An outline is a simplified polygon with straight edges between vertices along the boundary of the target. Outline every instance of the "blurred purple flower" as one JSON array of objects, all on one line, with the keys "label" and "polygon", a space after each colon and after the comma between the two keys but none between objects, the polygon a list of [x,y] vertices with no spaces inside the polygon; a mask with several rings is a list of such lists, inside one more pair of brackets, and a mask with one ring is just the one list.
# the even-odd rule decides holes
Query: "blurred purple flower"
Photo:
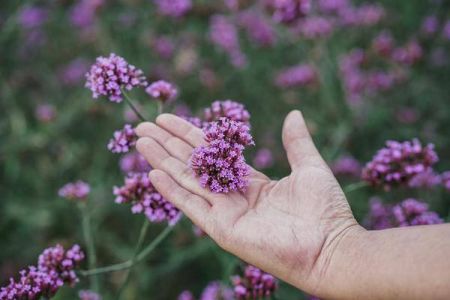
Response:
[{"label": "blurred purple flower", "polygon": [[206,286],[201,295],[199,299],[202,300],[232,300],[234,299],[233,290],[227,287],[223,286],[220,282],[216,281],[212,281]]},{"label": "blurred purple flower", "polygon": [[294,30],[304,37],[308,39],[315,39],[328,37],[333,31],[334,27],[332,21],[328,18],[317,16],[311,16],[305,18],[298,22],[298,24]]},{"label": "blurred purple flower", "polygon": [[450,191],[450,171],[447,171],[441,174],[441,176],[442,184],[446,190]]},{"label": "blurred purple flower", "polygon": [[34,6],[26,6],[22,9],[21,9],[18,15],[18,23],[25,29],[33,29],[37,27],[39,27],[48,20],[48,16],[49,14],[47,9],[45,8]]},{"label": "blurred purple flower", "polygon": [[348,155],[344,155],[338,159],[332,164],[331,168],[334,174],[337,175],[351,176],[358,177],[361,175],[361,164],[352,156]]},{"label": "blurred purple flower", "polygon": [[91,66],[90,70],[86,75],[86,79],[87,81],[85,86],[92,91],[94,100],[100,96],[108,96],[110,101],[118,103],[122,101],[122,93],[121,89],[130,90],[135,87],[147,85],[143,72],[134,66],[127,63],[123,58],[112,53],[109,57],[98,57],[95,64]]},{"label": "blurred purple flower", "polygon": [[423,172],[418,174],[410,179],[408,183],[408,186],[414,188],[430,188],[440,184],[441,183],[441,179],[440,175],[435,172],[430,168]]},{"label": "blurred purple flower", "polygon": [[125,153],[131,150],[130,148],[134,147],[136,143],[137,137],[133,127],[127,123],[123,128],[123,129],[115,131],[107,146],[108,149],[113,153]]},{"label": "blurred purple flower", "polygon": [[374,186],[382,186],[387,189],[393,186],[405,184],[407,185],[412,178],[419,174],[427,171],[434,164],[438,161],[438,157],[434,149],[434,144],[429,144],[424,147],[416,138],[411,141],[400,142],[394,141],[386,141],[386,148],[380,149],[370,162],[367,163],[362,173],[362,179]]},{"label": "blurred purple flower", "polygon": [[64,186],[59,189],[58,194],[61,197],[71,200],[82,200],[82,201],[86,200],[86,199],[90,192],[90,186],[86,182],[79,180],[78,181],[65,184]]},{"label": "blurred purple flower", "polygon": [[154,82],[148,86],[145,90],[147,94],[156,99],[164,103],[167,102],[174,100],[178,93],[177,89],[175,88],[173,84],[170,83],[163,80],[159,80],[159,81]]},{"label": "blurred purple flower", "polygon": [[54,120],[56,116],[56,111],[54,106],[50,104],[46,103],[44,104],[40,104],[36,107],[35,111],[35,115],[37,120],[44,123],[48,123]]},{"label": "blurred purple flower", "polygon": [[422,33],[426,35],[430,35],[434,34],[438,31],[439,27],[439,22],[438,18],[434,15],[430,15],[425,18],[422,23],[421,28]]},{"label": "blurred purple flower", "polygon": [[88,290],[80,290],[78,294],[80,300],[102,300],[102,297],[98,294],[95,292]]},{"label": "blurred purple flower", "polygon": [[151,43],[153,49],[159,56],[163,58],[168,59],[172,57],[175,49],[175,46],[173,41],[170,37],[166,36],[160,36],[154,38]]},{"label": "blurred purple flower", "polygon": [[243,122],[249,126],[250,114],[246,109],[244,105],[238,102],[231,100],[217,100],[212,103],[210,107],[204,109],[204,119],[208,122],[219,120],[222,116],[230,119],[234,121]]},{"label": "blurred purple flower", "polygon": [[306,15],[310,12],[311,8],[311,0],[265,0],[265,5],[272,13],[272,18],[277,22],[285,23],[289,23],[294,21]]},{"label": "blurred purple flower", "polygon": [[412,40],[403,47],[395,48],[392,54],[392,59],[397,62],[403,64],[408,65],[412,65],[419,61],[422,58],[423,54],[423,50],[421,46],[416,40]]},{"label": "blurred purple flower", "polygon": [[449,40],[450,40],[450,19],[446,21],[443,27],[442,31],[442,35],[444,39]]},{"label": "blurred purple flower", "polygon": [[338,13],[343,10],[349,7],[349,1],[347,0],[319,0],[318,3],[320,11],[326,13]]},{"label": "blurred purple flower", "polygon": [[192,9],[192,1],[190,0],[154,0],[156,5],[157,5],[158,13],[165,16],[177,18],[181,17],[186,14],[186,13]]},{"label": "blurred purple flower", "polygon": [[253,266],[249,265],[245,269],[243,276],[238,276],[240,275],[233,276],[232,280],[234,287],[234,291],[236,299],[240,300],[251,299],[259,299],[265,297],[269,297],[278,289],[278,284],[276,278],[269,274]]},{"label": "blurred purple flower", "polygon": [[184,291],[179,295],[177,299],[180,300],[195,300],[195,298],[191,292],[187,290]]},{"label": "blurred purple flower", "polygon": [[369,72],[367,75],[366,80],[366,86],[369,92],[386,91],[392,88],[396,82],[396,77],[394,74],[382,71],[377,71],[373,72]]},{"label": "blurred purple flower", "polygon": [[239,25],[245,29],[248,36],[251,40],[260,46],[266,47],[275,45],[276,39],[276,33],[270,23],[265,20],[263,16],[253,12],[246,11],[238,15]]},{"label": "blurred purple flower", "polygon": [[264,169],[269,168],[274,164],[274,160],[272,152],[267,148],[262,148],[257,151],[253,160],[253,164],[256,168],[261,170]]},{"label": "blurred purple flower", "polygon": [[86,59],[82,58],[76,58],[59,70],[58,75],[59,78],[63,84],[70,86],[78,85],[84,77],[84,76],[89,69],[89,65]]},{"label": "blurred purple flower", "polygon": [[380,22],[383,17],[385,16],[385,12],[384,8],[380,5],[374,4],[366,4],[359,7],[347,7],[339,12],[340,20],[343,25],[348,26],[373,26]]},{"label": "blurred purple flower", "polygon": [[139,153],[135,151],[134,151],[124,155],[120,160],[120,166],[121,170],[125,173],[141,173],[148,172],[152,169],[145,158]]},{"label": "blurred purple flower", "polygon": [[389,57],[393,50],[394,46],[394,41],[392,36],[390,32],[386,31],[382,31],[375,37],[372,43],[372,46],[376,53],[381,56],[385,57]]},{"label": "blurred purple flower", "polygon": [[281,88],[286,88],[309,85],[317,81],[317,75],[316,71],[313,66],[306,64],[299,65],[287,68],[278,72],[275,77],[275,85]]},{"label": "blurred purple flower", "polygon": [[94,22],[96,11],[104,4],[104,0],[78,0],[78,2],[71,8],[70,13],[69,19],[70,19],[72,25],[79,28],[85,28],[91,26]]},{"label": "blurred purple flower", "polygon": [[418,120],[419,116],[418,111],[415,109],[411,107],[402,107],[397,111],[396,116],[396,118],[398,122],[405,124],[412,124],[416,122]]},{"label": "blurred purple flower", "polygon": [[131,209],[132,213],[143,213],[149,221],[158,223],[160,222],[167,221],[170,226],[175,225],[181,217],[181,212],[169,202],[155,189],[146,173],[130,173],[125,177],[123,186],[119,187],[115,186],[112,193],[116,196],[115,202],[120,204],[124,203],[128,203],[132,205]]}]

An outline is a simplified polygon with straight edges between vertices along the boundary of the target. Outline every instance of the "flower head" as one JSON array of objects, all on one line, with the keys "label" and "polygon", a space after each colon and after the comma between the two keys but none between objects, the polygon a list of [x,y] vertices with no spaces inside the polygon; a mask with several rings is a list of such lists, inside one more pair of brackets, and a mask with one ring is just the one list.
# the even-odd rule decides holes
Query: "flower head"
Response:
[{"label": "flower head", "polygon": [[149,85],[146,89],[146,93],[150,95],[152,97],[162,102],[167,102],[173,100],[177,95],[177,90],[171,83],[161,80],[159,80]]},{"label": "flower head", "polygon": [[317,78],[317,74],[315,69],[311,65],[302,64],[304,65],[299,65],[292,67],[287,68],[277,73],[275,79],[275,85],[282,88],[288,88],[292,87],[303,86],[311,84],[315,82]]},{"label": "flower head", "polygon": [[124,185],[120,187],[114,187],[113,193],[116,196],[115,201],[117,203],[130,203],[132,206],[131,211],[134,213],[143,213],[152,222],[159,222],[168,221],[169,225],[173,225],[181,218],[181,213],[178,209],[165,199],[162,196],[153,186],[147,174],[148,173],[129,173],[124,181]]},{"label": "flower head", "polygon": [[442,173],[441,176],[442,183],[445,189],[446,188],[449,192],[450,190],[450,171],[445,171],[447,172]]},{"label": "flower head", "polygon": [[361,166],[359,162],[353,157],[349,155],[346,155],[341,157],[332,164],[331,168],[334,174],[337,175],[345,175],[359,177],[361,173]]},{"label": "flower head", "polygon": [[232,120],[232,119],[224,117],[220,117],[217,121],[211,123],[204,128],[205,140],[209,143],[225,142],[231,145],[239,145],[245,147],[245,146],[254,145],[253,139],[250,133],[250,129],[248,125],[242,122]]},{"label": "flower head", "polygon": [[92,291],[88,290],[82,290],[78,293],[80,300],[101,300],[102,298],[100,295]]},{"label": "flower head", "polygon": [[233,295],[233,291],[230,288],[223,286],[220,282],[216,281],[211,281],[205,288],[202,293],[200,297],[200,300],[232,300],[234,299]]},{"label": "flower head", "polygon": [[272,16],[275,21],[285,23],[290,23],[306,15],[310,12],[311,8],[311,0],[265,0],[265,6],[272,12]]},{"label": "flower head", "polygon": [[56,116],[56,111],[54,106],[50,104],[46,103],[47,104],[40,104],[36,107],[35,111],[35,115],[37,119],[41,122],[46,123],[50,122],[54,120]]},{"label": "flower head", "polygon": [[256,168],[261,169],[265,169],[270,167],[273,165],[274,161],[273,155],[270,149],[266,148],[262,148],[257,151],[253,160],[253,164]]},{"label": "flower head", "polygon": [[109,57],[98,57],[95,64],[91,66],[90,70],[86,75],[86,84],[85,86],[91,90],[93,94],[93,98],[97,98],[100,96],[107,96],[111,102],[122,102],[122,89],[130,90],[135,87],[148,85],[142,71],[134,66],[127,63],[123,58],[112,53]]},{"label": "flower head", "polygon": [[131,150],[129,149],[133,147],[134,147],[136,143],[137,137],[135,133],[134,129],[131,125],[127,124],[126,124],[123,129],[115,131],[113,135],[113,137],[109,142],[107,146],[109,150],[113,153],[125,153]]},{"label": "flower head", "polygon": [[134,151],[135,152],[128,153],[123,156],[120,161],[120,166],[121,170],[125,173],[131,173],[129,172],[135,173],[148,172],[152,169],[145,158],[139,153]]},{"label": "flower head", "polygon": [[166,16],[177,18],[181,17],[187,13],[192,7],[192,1],[190,0],[155,0],[155,4],[157,5],[159,15],[160,14]]},{"label": "flower head", "polygon": [[177,299],[180,300],[195,300],[195,298],[191,292],[187,290],[184,291],[179,295]]},{"label": "flower head", "polygon": [[244,105],[238,102],[231,100],[226,100],[222,101],[214,101],[209,108],[204,109],[204,117],[206,121],[210,122],[215,121],[222,117],[225,117],[235,121],[243,122],[249,125],[250,113],[246,109]]},{"label": "flower head", "polygon": [[235,295],[236,299],[242,300],[247,299],[257,299],[270,296],[274,293],[278,286],[276,278],[269,274],[253,266],[249,265],[245,268],[243,276],[234,276],[232,280],[233,282]]},{"label": "flower head", "polygon": [[362,179],[375,186],[383,186],[387,189],[395,185],[408,184],[411,179],[421,173],[425,172],[434,164],[438,161],[438,157],[434,150],[434,146],[431,144],[424,146],[416,139],[404,142],[390,141],[386,142],[386,147],[379,150],[372,160],[364,167],[362,174]]},{"label": "flower head", "polygon": [[79,180],[75,182],[68,183],[61,188],[60,188],[58,192],[59,196],[67,199],[74,200],[85,200],[90,192],[90,186],[86,182]]}]

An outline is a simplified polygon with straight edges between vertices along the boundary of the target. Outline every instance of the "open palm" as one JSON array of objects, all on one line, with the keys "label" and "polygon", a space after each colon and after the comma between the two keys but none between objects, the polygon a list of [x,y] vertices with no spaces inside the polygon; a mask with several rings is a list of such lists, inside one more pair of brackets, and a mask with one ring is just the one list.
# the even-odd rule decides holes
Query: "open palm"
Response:
[{"label": "open palm", "polygon": [[347,230],[357,225],[342,190],[315,147],[308,132],[300,112],[294,110],[286,118],[283,130],[283,141],[292,170],[290,175],[278,181],[273,181],[263,174],[252,168],[249,187],[245,193],[216,194],[202,187],[188,165],[193,148],[204,144],[203,132],[184,120],[173,115],[165,114],[158,117],[155,124],[146,122],[139,125],[136,130],[139,137],[137,148],[154,168],[150,175],[152,182],[160,193],[185,213],[195,224],[201,228],[224,249],[290,283],[311,293],[315,293],[320,287],[335,246]]}]

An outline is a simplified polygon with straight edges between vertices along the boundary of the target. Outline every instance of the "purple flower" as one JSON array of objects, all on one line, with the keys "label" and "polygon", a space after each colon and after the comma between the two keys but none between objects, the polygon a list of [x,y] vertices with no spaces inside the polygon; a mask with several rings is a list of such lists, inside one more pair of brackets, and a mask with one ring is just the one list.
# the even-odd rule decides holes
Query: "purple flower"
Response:
[{"label": "purple flower", "polygon": [[121,170],[125,173],[141,173],[148,172],[152,169],[145,158],[139,153],[135,151],[134,152],[128,153],[123,156],[120,161],[120,166]]},{"label": "purple flower", "polygon": [[125,177],[123,186],[119,187],[114,187],[113,193],[116,197],[115,202],[120,204],[123,203],[129,203],[132,205],[131,210],[134,213],[143,213],[152,222],[159,222],[168,221],[169,225],[174,225],[181,217],[181,213],[178,209],[165,199],[158,192],[154,187],[148,177],[147,173],[130,173]]},{"label": "purple flower", "polygon": [[250,172],[249,168],[245,161],[243,154],[245,146],[254,144],[247,125],[241,122],[237,122],[226,118],[220,118],[219,120],[211,123],[204,129],[205,139],[209,145],[199,147],[194,149],[191,159],[191,166],[194,172],[200,179],[200,183],[202,187],[208,187],[212,192],[219,193],[227,193],[233,191],[244,191],[248,185],[248,176]]},{"label": "purple flower", "polygon": [[233,292],[231,289],[224,286],[219,282],[217,281],[211,281],[205,288],[202,293],[200,297],[200,300],[233,300],[234,298]]},{"label": "purple flower", "polygon": [[109,150],[113,153],[125,153],[131,150],[129,149],[133,147],[134,147],[136,143],[137,137],[135,133],[134,129],[131,125],[127,124],[123,127],[123,129],[115,131],[113,135],[113,137],[109,142],[107,146]]},{"label": "purple flower", "polygon": [[102,298],[100,295],[95,292],[88,290],[80,290],[78,294],[80,299],[81,300],[101,300]]},{"label": "purple flower", "polygon": [[376,53],[381,56],[385,57],[389,57],[394,47],[394,40],[390,32],[386,31],[383,31],[377,35],[374,39],[372,43],[372,46]]},{"label": "purple flower", "polygon": [[318,3],[320,10],[325,13],[337,13],[349,7],[349,1],[347,0],[319,0]]},{"label": "purple flower", "polygon": [[278,287],[278,284],[276,278],[269,274],[253,266],[249,265],[245,268],[243,276],[234,276],[232,280],[234,287],[234,291],[236,299],[240,300],[251,299],[259,299],[265,297],[269,297],[275,292]]},{"label": "purple flower", "polygon": [[109,57],[98,57],[95,64],[91,66],[90,70],[86,75],[86,79],[87,81],[85,86],[92,91],[94,100],[100,96],[108,96],[110,101],[118,103],[122,101],[122,89],[130,90],[135,87],[147,85],[143,72],[134,66],[127,63],[123,58],[112,53]]},{"label": "purple flower", "polygon": [[68,64],[59,70],[58,75],[61,82],[66,85],[71,86],[77,85],[83,78],[89,68],[89,66],[86,60],[82,58],[76,58]]},{"label": "purple flower", "polygon": [[18,18],[18,22],[23,28],[28,29],[32,29],[38,27],[40,27],[43,23],[47,21],[48,17],[48,11],[47,9],[35,6],[25,6],[19,13]]},{"label": "purple flower", "polygon": [[412,40],[407,44],[403,47],[398,48],[394,49],[393,53],[391,54],[392,58],[395,62],[407,65],[412,65],[419,61],[422,57],[423,56],[423,52],[422,48],[418,42],[414,40]]},{"label": "purple flower", "polygon": [[228,118],[234,121],[243,122],[249,125],[250,113],[246,109],[244,105],[238,102],[231,100],[217,100],[212,103],[210,107],[209,107],[204,110],[204,119],[208,122],[216,121],[222,117]]},{"label": "purple flower", "polygon": [[361,166],[359,162],[353,157],[349,155],[346,155],[341,157],[332,164],[331,168],[333,172],[335,175],[339,175],[350,176],[359,177],[361,173]]},{"label": "purple flower", "polygon": [[56,116],[56,112],[54,106],[50,104],[40,104],[36,107],[35,111],[35,115],[37,120],[44,123],[48,123],[54,120]]},{"label": "purple flower", "polygon": [[154,82],[147,87],[146,89],[146,93],[150,95],[152,97],[162,102],[166,102],[171,101],[177,96],[177,90],[171,83],[161,80]]},{"label": "purple flower", "polygon": [[274,21],[284,23],[290,23],[306,15],[310,12],[311,8],[311,0],[265,0],[265,6],[272,12],[272,16]]},{"label": "purple flower", "polygon": [[177,299],[180,300],[195,300],[195,298],[191,292],[187,290],[184,291],[179,295]]},{"label": "purple flower", "polygon": [[59,189],[58,195],[61,197],[71,200],[86,200],[87,197],[90,192],[90,187],[87,183],[80,180],[78,180],[78,181],[65,184],[62,188]]},{"label": "purple flower", "polygon": [[304,37],[308,39],[314,39],[323,38],[329,36],[332,32],[334,27],[332,22],[328,18],[317,16],[312,16],[303,19],[300,21],[294,30]]},{"label": "purple flower", "polygon": [[411,107],[401,107],[397,112],[396,114],[396,118],[398,122],[405,124],[410,124],[414,123],[419,119],[419,115],[417,110]]},{"label": "purple flower", "polygon": [[246,11],[240,14],[239,15],[239,25],[243,27],[246,31],[249,38],[257,44],[261,46],[266,47],[274,45],[276,41],[276,34],[273,28],[270,23],[265,20],[262,16],[256,13]]},{"label": "purple flower", "polygon": [[385,15],[385,11],[382,6],[373,4],[366,4],[359,7],[348,7],[344,9],[339,12],[340,22],[341,20],[342,25],[349,26],[373,26],[380,22]]},{"label": "purple flower", "polygon": [[90,26],[94,23],[95,15],[96,11],[104,4],[104,0],[78,0],[78,2],[71,8],[69,17],[71,22],[73,26],[80,28],[85,28]]},{"label": "purple flower", "polygon": [[155,52],[160,56],[163,58],[167,59],[171,58],[174,52],[175,48],[175,47],[174,43],[172,39],[166,36],[160,36],[155,38],[154,38],[152,42],[152,47]]},{"label": "purple flower", "polygon": [[190,0],[155,0],[155,4],[157,5],[158,13],[162,15],[177,18],[181,17],[187,13],[192,7],[192,1]]},{"label": "purple flower", "polygon": [[274,160],[272,152],[267,148],[262,148],[257,151],[253,160],[253,165],[258,169],[265,169],[270,167],[274,164]]},{"label": "purple flower", "polygon": [[392,226],[391,217],[391,208],[383,204],[379,198],[372,198],[369,203],[370,208],[369,209],[369,213],[364,222],[366,227],[370,229],[379,230],[393,227]]},{"label": "purple flower", "polygon": [[386,141],[386,148],[382,148],[364,168],[362,174],[362,178],[374,186],[382,186],[388,189],[397,185],[408,184],[412,178],[421,173],[427,172],[430,167],[438,161],[438,157],[434,149],[434,144],[429,144],[424,147],[416,138],[411,141],[400,142],[394,141]]},{"label": "purple flower", "polygon": [[275,85],[281,88],[288,88],[308,85],[314,83],[317,79],[317,74],[314,68],[311,65],[304,64],[298,65],[293,67],[287,68],[277,73],[275,77]]},{"label": "purple flower", "polygon": [[447,171],[441,174],[441,176],[442,184],[446,190],[450,191],[450,171]]},{"label": "purple flower", "polygon": [[442,35],[444,39],[449,40],[450,40],[450,19],[446,21],[443,27],[442,31]]},{"label": "purple flower", "polygon": [[441,179],[440,175],[436,173],[430,168],[429,168],[424,172],[420,173],[410,179],[408,183],[408,186],[414,188],[430,188],[440,184],[441,183]]},{"label": "purple flower", "polygon": [[439,22],[438,18],[434,15],[429,15],[431,16],[427,16],[423,21],[421,28],[422,33],[423,33],[426,35],[431,35],[436,33],[439,27]]}]

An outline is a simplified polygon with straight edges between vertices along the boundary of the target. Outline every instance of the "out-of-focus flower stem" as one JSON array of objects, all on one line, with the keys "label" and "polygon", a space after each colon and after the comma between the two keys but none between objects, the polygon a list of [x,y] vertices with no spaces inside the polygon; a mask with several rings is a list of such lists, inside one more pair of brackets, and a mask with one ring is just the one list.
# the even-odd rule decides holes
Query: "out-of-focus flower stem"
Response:
[{"label": "out-of-focus flower stem", "polygon": [[117,264],[90,270],[80,271],[80,274],[84,276],[90,276],[98,274],[113,272],[124,270],[130,268],[147,257],[171,232],[175,226],[167,226],[153,241],[138,254],[134,262],[130,260]]},{"label": "out-of-focus flower stem", "polygon": [[[85,241],[87,249],[88,263],[90,269],[96,268],[97,261],[96,254],[96,250],[92,233],[92,229],[91,225],[90,214],[87,201],[83,203],[79,203],[79,207],[82,217],[82,226],[83,234]],[[91,279],[91,290],[98,292],[99,290],[99,284],[97,276],[93,276]]]},{"label": "out-of-focus flower stem", "polygon": [[353,183],[348,185],[343,188],[345,194],[350,193],[357,190],[368,186],[368,183],[363,181],[355,183]]},{"label": "out-of-focus flower stem", "polygon": [[161,101],[157,101],[157,114],[160,115],[163,113],[164,107],[164,103]]},{"label": "out-of-focus flower stem", "polygon": [[149,226],[150,222],[147,218],[146,218],[144,218],[144,221],[141,227],[139,236],[132,259],[131,260],[131,266],[127,271],[124,279],[121,286],[120,287],[117,295],[117,299],[121,299],[124,290],[128,283],[132,269],[135,263],[140,250],[144,242]]},{"label": "out-of-focus flower stem", "polygon": [[125,100],[130,107],[136,115],[141,121],[146,121],[145,117],[141,114],[133,103],[133,102],[130,98],[126,91],[122,88],[121,89],[122,93],[124,96]]}]

